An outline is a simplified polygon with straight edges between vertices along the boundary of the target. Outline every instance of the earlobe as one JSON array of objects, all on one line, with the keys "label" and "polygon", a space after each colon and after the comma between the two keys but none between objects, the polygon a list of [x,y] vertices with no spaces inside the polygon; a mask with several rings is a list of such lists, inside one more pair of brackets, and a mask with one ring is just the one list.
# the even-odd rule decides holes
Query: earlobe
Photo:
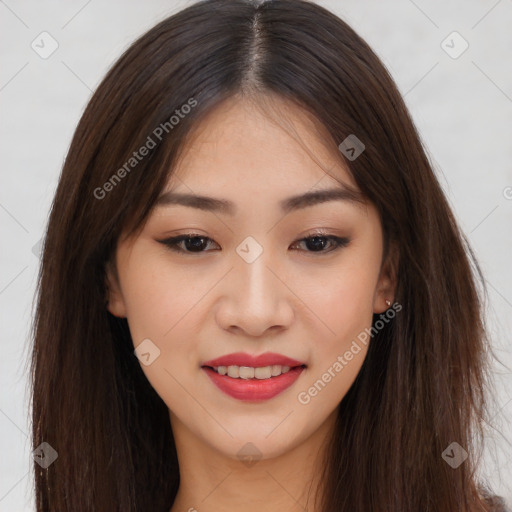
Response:
[{"label": "earlobe", "polygon": [[113,315],[120,318],[126,318],[126,310],[122,294],[119,283],[119,279],[116,270],[110,262],[106,266],[106,296],[105,301],[107,310]]}]

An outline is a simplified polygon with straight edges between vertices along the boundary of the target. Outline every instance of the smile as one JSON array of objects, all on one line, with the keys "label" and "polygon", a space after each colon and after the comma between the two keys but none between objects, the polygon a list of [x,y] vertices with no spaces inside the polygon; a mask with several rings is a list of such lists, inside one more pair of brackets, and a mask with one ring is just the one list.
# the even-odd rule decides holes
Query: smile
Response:
[{"label": "smile", "polygon": [[230,365],[232,366],[223,366],[213,367],[214,370],[221,375],[226,375],[232,378],[249,379],[255,378],[256,379],[267,379],[278,376],[289,371],[291,367],[283,365],[274,365],[262,367],[254,367]]},{"label": "smile", "polygon": [[271,399],[284,391],[292,385],[298,378],[305,368],[304,365],[293,367],[288,366],[276,365],[261,367],[233,366],[221,366],[215,367],[203,366],[202,369],[207,374],[210,379],[221,391],[235,399],[243,401],[251,401],[256,402]]}]

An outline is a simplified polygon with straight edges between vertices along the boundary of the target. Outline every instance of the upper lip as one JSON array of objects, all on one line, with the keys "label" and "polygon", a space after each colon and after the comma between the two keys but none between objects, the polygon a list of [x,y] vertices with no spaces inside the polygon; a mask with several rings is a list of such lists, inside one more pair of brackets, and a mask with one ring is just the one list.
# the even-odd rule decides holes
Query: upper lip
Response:
[{"label": "upper lip", "polygon": [[202,366],[216,367],[221,366],[237,366],[260,367],[275,365],[277,365],[293,367],[305,365],[305,363],[288,357],[281,354],[268,352],[256,356],[245,353],[239,352],[222,356],[202,363]]}]

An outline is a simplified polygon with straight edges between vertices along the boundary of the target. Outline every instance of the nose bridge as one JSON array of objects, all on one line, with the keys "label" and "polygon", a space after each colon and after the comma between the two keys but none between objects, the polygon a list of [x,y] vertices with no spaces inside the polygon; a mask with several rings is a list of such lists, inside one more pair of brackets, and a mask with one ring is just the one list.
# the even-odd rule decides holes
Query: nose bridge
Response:
[{"label": "nose bridge", "polygon": [[279,292],[276,286],[277,280],[273,273],[268,269],[272,267],[272,253],[253,237],[249,236],[237,247],[236,251],[240,259],[236,264],[236,274],[241,281],[237,287],[237,294],[241,293],[240,299],[244,302],[249,301],[251,306],[256,305],[259,301],[263,301],[271,308],[273,300]]},{"label": "nose bridge", "polygon": [[293,318],[292,306],[287,301],[286,293],[287,289],[274,273],[277,266],[272,252],[252,237],[247,237],[236,249],[237,254],[234,260],[234,267],[230,273],[231,283],[225,290],[224,300],[217,319],[222,326],[226,329],[237,327],[254,336],[259,336],[270,327],[287,325]]}]

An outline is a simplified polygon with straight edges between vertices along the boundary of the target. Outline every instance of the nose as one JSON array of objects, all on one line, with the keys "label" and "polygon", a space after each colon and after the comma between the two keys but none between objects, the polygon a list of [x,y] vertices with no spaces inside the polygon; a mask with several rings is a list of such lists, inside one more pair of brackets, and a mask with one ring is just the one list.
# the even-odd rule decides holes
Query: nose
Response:
[{"label": "nose", "polygon": [[221,296],[216,313],[216,318],[219,326],[228,331],[242,333],[252,337],[260,337],[271,331],[278,332],[289,327],[294,319],[293,294],[284,272],[280,271],[275,258],[270,256],[270,252],[264,251],[256,260],[249,263],[237,255],[234,259],[234,267],[226,277],[221,289]]}]

